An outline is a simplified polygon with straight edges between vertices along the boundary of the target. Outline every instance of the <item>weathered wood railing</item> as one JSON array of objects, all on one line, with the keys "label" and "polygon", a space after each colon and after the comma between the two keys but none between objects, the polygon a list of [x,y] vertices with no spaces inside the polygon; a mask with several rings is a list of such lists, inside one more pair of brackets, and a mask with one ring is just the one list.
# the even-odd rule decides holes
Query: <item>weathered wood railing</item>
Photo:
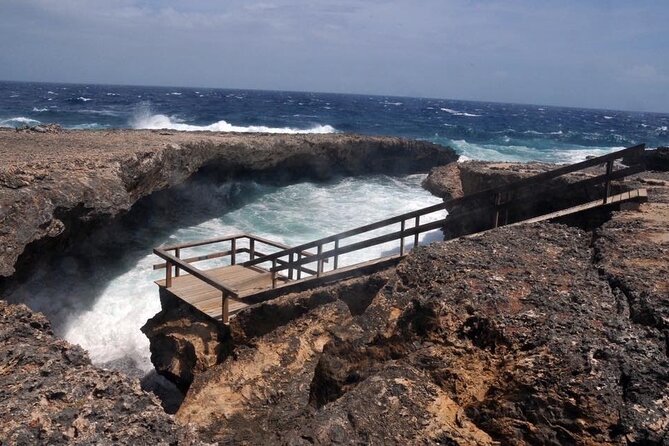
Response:
[{"label": "weathered wood railing", "polygon": [[[399,256],[405,255],[405,239],[413,236],[414,246],[418,245],[420,234],[444,227],[448,220],[444,219],[421,224],[420,218],[455,206],[478,201],[492,201],[493,227],[500,226],[500,213],[505,212],[503,225],[508,223],[508,207],[519,199],[512,198],[514,192],[541,184],[564,175],[601,165],[606,165],[605,173],[566,185],[556,184],[552,187],[589,187],[600,184],[604,184],[603,202],[606,203],[610,194],[610,182],[645,170],[641,164],[613,171],[614,162],[626,156],[641,155],[646,147],[642,144],[581,162],[565,166],[505,185],[485,190],[397,216],[277,252],[259,259],[246,261],[243,266],[251,266],[271,262],[272,286],[276,287],[278,274],[287,271],[286,278],[300,280],[302,268],[306,265],[316,262],[316,273],[310,275],[320,277],[323,273],[323,262],[333,258],[333,270],[339,269],[339,256],[393,241],[399,241]],[[389,233],[342,245],[343,241],[384,228],[391,228],[399,223],[399,229]],[[317,251],[316,255],[305,257],[299,253],[313,248]]]},{"label": "weathered wood railing", "polygon": [[[230,265],[236,265],[240,254],[247,254],[250,260],[260,259],[270,254],[259,251],[257,248],[265,249],[265,247],[276,248],[283,250],[291,248],[284,244],[246,233],[241,233],[207,240],[183,243],[158,247],[152,251],[166,262],[153,265],[153,270],[166,269],[165,282],[165,288],[169,289],[172,285],[173,277],[179,277],[182,271],[190,274],[217,289],[221,291],[221,299],[222,313],[224,322],[228,321],[228,299],[240,297],[235,291],[208,275],[206,271],[196,268],[193,263],[220,258],[230,257]],[[182,250],[219,243],[229,243],[229,249],[181,259]],[[313,274],[317,272],[303,266],[300,270],[307,274]],[[314,254],[305,251],[300,253],[306,257]],[[240,242],[248,239],[248,246],[242,246]]]},{"label": "weathered wood railing", "polygon": [[[399,256],[406,254],[406,238],[412,238],[414,247],[418,245],[420,235],[443,227],[453,220],[440,217],[433,221],[425,222],[427,216],[464,204],[474,204],[493,213],[492,228],[509,223],[508,209],[519,201],[528,199],[517,192],[541,185],[542,192],[554,188],[603,186],[602,200],[605,205],[610,195],[611,182],[645,170],[641,164],[614,170],[614,161],[627,157],[641,159],[646,147],[642,144],[581,162],[565,166],[508,184],[485,190],[356,228],[293,247],[245,233],[208,240],[154,248],[154,253],[166,261],[153,267],[155,269],[166,268],[165,288],[171,288],[173,275],[177,278],[182,270],[221,291],[223,322],[228,320],[228,297],[239,297],[236,292],[210,277],[206,271],[196,268],[192,263],[230,256],[230,264],[238,264],[248,268],[257,268],[270,272],[272,279],[272,288],[276,288],[278,276],[290,281],[321,277],[324,273],[324,264],[332,260],[331,272],[340,269],[340,256],[382,244],[397,241],[399,245]],[[602,165],[606,167],[604,173],[567,184],[551,183],[546,182],[558,177]],[[228,250],[181,259],[181,251],[188,248],[226,242],[230,244]],[[258,244],[281,250],[273,253],[263,253],[256,250]],[[237,256],[245,253],[249,253],[249,259],[239,264]],[[370,232],[383,229],[391,232],[376,236]],[[245,239],[249,241],[248,246],[241,246],[239,242]],[[312,263],[316,264],[315,268],[307,268]],[[356,237],[368,237],[357,241]]]}]

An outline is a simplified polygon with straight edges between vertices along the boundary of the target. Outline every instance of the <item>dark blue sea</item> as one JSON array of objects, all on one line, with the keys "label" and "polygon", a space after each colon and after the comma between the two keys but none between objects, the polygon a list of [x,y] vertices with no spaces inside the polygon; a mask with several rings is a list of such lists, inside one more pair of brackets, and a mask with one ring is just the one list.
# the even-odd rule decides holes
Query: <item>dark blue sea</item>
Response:
[{"label": "dark blue sea", "polygon": [[67,128],[83,129],[130,128],[167,128],[183,130],[252,131],[297,133],[353,132],[367,134],[394,135],[427,140],[453,147],[461,154],[471,159],[522,161],[534,160],[569,162],[639,143],[645,143],[650,147],[669,145],[669,113],[665,114],[465,101],[458,100],[359,95],[193,88],[90,85],[0,82],[0,126],[35,125],[41,123],[58,123]]}]

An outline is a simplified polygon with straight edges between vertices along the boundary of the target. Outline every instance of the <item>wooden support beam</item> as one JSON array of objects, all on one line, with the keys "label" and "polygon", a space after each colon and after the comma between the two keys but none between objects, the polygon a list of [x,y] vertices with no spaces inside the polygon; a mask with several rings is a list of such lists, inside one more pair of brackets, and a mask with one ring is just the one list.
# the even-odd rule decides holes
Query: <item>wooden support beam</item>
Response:
[{"label": "wooden support beam", "polygon": [[[414,236],[414,250],[417,246],[418,248],[419,240],[419,232],[416,232]],[[420,226],[420,215],[417,215],[415,218],[415,223],[414,227],[417,228]]]},{"label": "wooden support beam", "polygon": [[166,264],[166,274],[165,287],[169,289],[172,285],[172,263],[168,261]]},{"label": "wooden support beam", "polygon": [[606,166],[605,183],[604,192],[603,203],[606,204],[609,196],[610,194],[610,190],[611,174],[613,170],[613,164],[614,160],[608,160]]},{"label": "wooden support beam", "polygon": [[225,325],[229,323],[229,299],[226,292],[222,292],[222,321]]},{"label": "wooden support beam", "polygon": [[236,239],[233,239],[229,242],[231,242],[231,248],[230,253],[231,251],[231,264],[234,265],[236,264],[236,255],[237,251],[236,246]]},{"label": "wooden support beam", "polygon": [[[180,268],[177,266],[175,266],[175,277],[179,277],[180,275]],[[180,248],[175,248],[175,256],[176,258],[180,258]]]},{"label": "wooden support beam", "polygon": [[404,234],[406,222],[407,221],[403,220],[401,222],[400,231],[401,235],[400,242],[400,255],[403,256],[404,254]]}]

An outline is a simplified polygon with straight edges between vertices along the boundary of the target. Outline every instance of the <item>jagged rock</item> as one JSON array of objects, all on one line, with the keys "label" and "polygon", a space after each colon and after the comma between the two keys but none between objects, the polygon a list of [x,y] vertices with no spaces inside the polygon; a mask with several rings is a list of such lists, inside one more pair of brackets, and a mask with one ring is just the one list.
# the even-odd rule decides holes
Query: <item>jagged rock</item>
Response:
[{"label": "jagged rock", "polygon": [[161,300],[162,310],[148,321],[140,330],[150,339],[151,360],[158,373],[172,382],[183,392],[187,391],[195,375],[208,369],[223,361],[232,351],[233,345],[229,328],[210,318],[177,299],[172,298],[161,289]]},{"label": "jagged rock", "polygon": [[11,305],[0,299],[0,444],[32,445],[37,444],[160,444],[195,444],[190,428],[176,425],[171,416],[165,414],[154,397],[140,389],[139,382],[120,373],[98,369],[92,366],[86,352],[80,348],[55,337],[51,331],[49,322],[42,314],[33,312],[23,305]]},{"label": "jagged rock", "polygon": [[[546,163],[492,163],[477,161],[467,161],[460,163],[434,168],[423,183],[423,187],[435,195],[446,200],[509,184],[553,169],[557,166]],[[502,196],[501,201],[513,201],[500,216],[501,222],[511,223],[597,199],[603,196],[602,185],[573,188],[564,187],[574,183],[604,173],[596,167],[565,175],[526,189],[517,190],[510,194]],[[495,197],[491,195],[479,199],[449,206],[449,223],[443,228],[446,239],[490,229],[494,226]],[[562,222],[587,229],[591,229],[600,225],[609,217],[607,212],[602,213],[593,211],[584,218],[565,217]],[[614,181],[611,186],[611,193],[615,194],[629,190],[630,186],[624,181]]]},{"label": "jagged rock", "polygon": [[0,278],[13,275],[18,258],[30,246],[27,253],[21,257],[23,266],[28,267],[34,259],[30,252],[40,253],[62,245],[97,222],[102,223],[127,210],[142,197],[182,182],[200,169],[224,178],[251,174],[256,178],[270,178],[276,181],[293,181],[305,178],[322,180],[340,174],[353,175],[377,173],[406,173],[426,171],[435,166],[455,161],[458,157],[453,150],[425,142],[389,137],[363,136],[343,134],[308,135],[233,134],[201,132],[168,132],[121,130],[93,132],[77,131],[63,131],[59,133],[30,133],[0,130],[0,220]]},{"label": "jagged rock", "polygon": [[[661,444],[669,426],[667,387],[669,366],[664,348],[632,324],[620,307],[624,304],[599,275],[591,261],[588,233],[555,225],[547,224],[499,229],[483,236],[421,247],[397,267],[397,279],[391,280],[364,313],[354,321],[348,338],[340,337],[325,346],[311,386],[310,400],[319,410],[284,438],[305,438],[322,445],[336,437],[351,442],[394,443],[490,444],[491,440],[506,444]],[[442,403],[453,416],[436,417],[428,408]]]},{"label": "jagged rock", "polygon": [[177,414],[177,418],[180,423],[196,426],[201,436],[210,440],[247,444],[275,444],[284,429],[297,428],[300,424],[302,414],[311,410],[308,404],[309,386],[316,363],[323,347],[332,337],[331,331],[352,317],[348,307],[341,299],[316,308],[265,335],[255,339],[252,345],[237,347],[234,355],[221,364],[197,376]]},{"label": "jagged rock", "polygon": [[361,314],[378,290],[385,284],[389,272],[382,271],[372,275],[351,279],[332,285],[284,296],[246,308],[232,318],[229,326],[224,326],[161,290],[161,312],[146,322],[141,331],[149,338],[152,362],[157,372],[175,384],[182,392],[186,392],[196,376],[224,361],[231,355],[236,355],[236,348],[257,345],[257,339],[303,316],[318,307],[340,301],[349,307],[350,314]]},{"label": "jagged rock", "polygon": [[455,198],[459,198],[463,196],[463,191],[459,167],[459,163],[451,163],[443,166],[437,166],[431,170],[426,178],[422,183],[422,187],[434,195],[445,200],[450,200]]}]

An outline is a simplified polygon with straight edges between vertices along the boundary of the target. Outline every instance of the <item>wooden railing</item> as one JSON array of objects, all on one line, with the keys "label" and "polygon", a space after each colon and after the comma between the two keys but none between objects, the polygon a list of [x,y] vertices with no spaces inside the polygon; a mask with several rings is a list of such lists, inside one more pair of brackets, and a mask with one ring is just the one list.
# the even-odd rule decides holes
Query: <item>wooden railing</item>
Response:
[{"label": "wooden railing", "polygon": [[[465,204],[478,206],[478,210],[491,210],[493,227],[509,223],[508,212],[510,207],[524,198],[517,192],[541,185],[543,193],[551,188],[603,186],[603,204],[609,199],[611,182],[644,170],[643,164],[614,170],[614,162],[627,156],[641,158],[646,146],[642,144],[581,162],[565,166],[508,184],[492,188],[376,222],[293,247],[245,233],[203,241],[166,246],[154,249],[154,253],[166,261],[153,267],[155,269],[166,268],[165,288],[171,288],[173,274],[177,278],[182,270],[221,291],[224,323],[228,320],[227,301],[229,297],[239,297],[236,292],[210,277],[205,271],[194,267],[192,263],[230,256],[230,264],[238,264],[238,254],[249,253],[249,259],[239,264],[247,268],[255,267],[271,272],[272,288],[276,287],[279,276],[289,280],[303,280],[309,278],[320,278],[324,273],[324,264],[332,260],[331,272],[340,269],[340,256],[394,241],[398,241],[399,257],[406,254],[406,238],[413,239],[413,246],[418,246],[420,235],[443,227],[453,220],[440,217],[434,221],[425,222],[426,216]],[[550,180],[596,166],[605,166],[605,173],[568,184],[546,183]],[[181,259],[181,250],[216,243],[229,243],[229,249],[223,251]],[[257,250],[257,245],[264,245],[281,250],[273,253],[262,253]],[[392,232],[380,235],[369,234],[380,229],[385,229]],[[245,239],[249,240],[248,247],[241,246],[239,242]],[[369,237],[358,242],[352,239],[361,236]],[[315,268],[307,268],[312,263],[316,264]]]},{"label": "wooden railing", "polygon": [[[333,258],[333,270],[339,269],[339,256],[393,241],[399,241],[399,256],[405,255],[405,239],[413,236],[414,246],[418,245],[420,234],[444,227],[450,220],[444,219],[421,224],[421,217],[459,205],[476,202],[485,208],[485,202],[491,203],[491,209],[494,215],[492,227],[500,226],[500,215],[519,199],[513,198],[514,192],[541,184],[558,177],[601,165],[605,165],[605,173],[600,175],[575,182],[568,186],[557,184],[551,187],[591,187],[598,184],[604,184],[602,201],[606,203],[610,194],[610,182],[645,170],[642,164],[613,171],[614,161],[627,156],[641,156],[646,146],[642,144],[570,165],[565,166],[505,185],[485,190],[380,221],[274,253],[262,258],[247,261],[242,265],[250,266],[271,262],[272,286],[276,287],[278,274],[287,270],[284,278],[302,280],[300,269],[308,264],[316,262],[316,277],[323,275],[323,262]],[[392,228],[393,225],[400,225],[393,232],[342,245],[343,242],[382,228]],[[308,257],[301,256],[302,251],[315,249],[318,253]],[[508,224],[507,213],[502,224]]]},{"label": "wooden railing", "polygon": [[[267,247],[284,250],[291,248],[284,244],[246,233],[242,233],[201,241],[190,242],[158,247],[152,251],[166,262],[153,265],[153,270],[166,269],[165,282],[165,289],[172,287],[173,277],[179,277],[182,271],[194,276],[211,286],[221,291],[221,304],[224,323],[228,320],[228,313],[229,298],[239,298],[237,292],[207,274],[206,270],[197,269],[192,263],[221,258],[230,257],[230,265],[238,264],[238,256],[242,254],[248,254],[250,262],[270,255],[257,249],[259,246],[263,250]],[[218,244],[227,242],[229,249],[181,259],[182,251],[187,249],[209,245]],[[300,271],[306,274],[313,274],[317,272],[303,266]],[[305,251],[300,254],[306,257],[314,255]],[[242,246],[242,240],[248,240],[248,246]]]}]

